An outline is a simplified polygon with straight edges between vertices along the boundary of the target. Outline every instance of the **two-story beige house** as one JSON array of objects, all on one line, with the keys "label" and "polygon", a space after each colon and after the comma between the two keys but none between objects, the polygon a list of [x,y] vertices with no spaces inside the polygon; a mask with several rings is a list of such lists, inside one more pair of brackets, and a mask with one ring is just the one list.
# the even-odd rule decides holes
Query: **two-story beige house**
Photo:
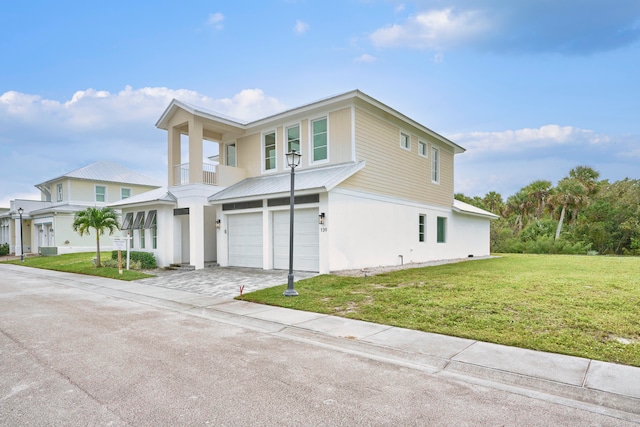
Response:
[{"label": "two-story beige house", "polygon": [[[22,208],[22,241],[24,245],[24,253],[40,253],[46,255],[94,251],[96,246],[93,232],[89,235],[81,236],[73,230],[72,226],[76,212],[83,210],[89,206],[96,207],[104,207],[111,203],[147,192],[161,186],[156,181],[132,170],[111,162],[101,161],[70,172],[36,185],[41,195],[40,200],[17,199],[10,202],[10,208],[7,212],[0,214],[0,243],[9,243],[11,253],[21,254],[20,239],[20,220],[19,209]],[[112,246],[108,240],[100,247],[107,251]]]},{"label": "two-story beige house", "polygon": [[[178,101],[172,101],[155,126],[168,132],[168,186],[112,204],[123,211],[125,232],[134,235],[134,248],[154,251],[159,265],[189,264],[198,269],[213,261],[221,265],[276,269],[288,269],[290,170],[285,159],[286,153],[294,149],[302,154],[301,164],[295,170],[294,269],[325,273],[338,270],[488,255],[490,221],[495,215],[454,200],[454,156],[465,151],[462,147],[357,89],[251,122],[235,121]],[[203,144],[217,144],[218,154],[211,163],[203,154]],[[188,159],[181,157],[188,143]]]}]

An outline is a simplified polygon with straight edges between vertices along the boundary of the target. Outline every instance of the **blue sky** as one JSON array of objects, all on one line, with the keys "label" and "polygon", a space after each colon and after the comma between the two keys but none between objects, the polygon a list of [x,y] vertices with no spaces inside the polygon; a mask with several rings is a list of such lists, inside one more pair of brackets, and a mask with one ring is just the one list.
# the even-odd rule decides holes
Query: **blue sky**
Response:
[{"label": "blue sky", "polygon": [[173,97],[239,119],[252,119],[357,88],[465,147],[467,152],[456,157],[455,191],[472,196],[498,190],[505,198],[535,179],[556,181],[577,165],[592,166],[607,180],[640,177],[640,0],[518,0],[430,0],[420,1],[352,0],[173,1],[137,2],[37,1],[6,3],[0,15],[0,159],[0,207],[8,207],[10,199],[39,197],[34,185],[99,160],[112,160],[166,183],[166,133],[153,126]]}]

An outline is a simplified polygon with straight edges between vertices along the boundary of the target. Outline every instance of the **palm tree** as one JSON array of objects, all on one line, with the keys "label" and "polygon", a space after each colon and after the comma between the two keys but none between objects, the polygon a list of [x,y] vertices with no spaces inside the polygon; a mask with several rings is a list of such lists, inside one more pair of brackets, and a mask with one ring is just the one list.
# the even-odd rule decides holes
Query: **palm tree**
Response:
[{"label": "palm tree", "polygon": [[100,235],[104,234],[105,230],[109,230],[109,234],[112,235],[114,231],[120,229],[117,213],[110,207],[97,208],[89,207],[86,210],[77,212],[74,219],[73,225],[73,230],[77,232],[82,236],[85,234],[90,235],[90,229],[94,229],[96,233],[97,267],[101,267],[100,254]]},{"label": "palm tree", "polygon": [[508,198],[506,204],[504,212],[506,217],[515,215],[514,225],[516,230],[516,234],[520,233],[532,215],[533,205],[532,201],[527,192],[522,189]]},{"label": "palm tree", "polygon": [[581,183],[585,188],[587,192],[587,196],[591,196],[597,192],[599,188],[599,184],[598,179],[600,175],[596,170],[590,167],[586,166],[577,166],[569,171],[569,178],[575,179]]},{"label": "palm tree", "polygon": [[556,241],[559,237],[562,229],[563,223],[567,209],[572,208],[574,213],[574,220],[577,215],[578,210],[587,203],[588,199],[587,191],[580,181],[574,178],[564,178],[559,181],[555,192],[552,196],[552,203],[560,208],[561,205],[561,212],[555,236]]},{"label": "palm tree", "polygon": [[551,181],[543,180],[537,180],[524,187],[523,189],[536,204],[536,211],[535,215],[537,219],[541,219],[543,213],[545,209],[545,204],[546,204],[551,191],[552,185]]},{"label": "palm tree", "polygon": [[504,209],[504,203],[501,194],[494,191],[490,191],[492,192],[487,193],[483,199],[483,203],[488,210],[497,215],[502,216]]}]

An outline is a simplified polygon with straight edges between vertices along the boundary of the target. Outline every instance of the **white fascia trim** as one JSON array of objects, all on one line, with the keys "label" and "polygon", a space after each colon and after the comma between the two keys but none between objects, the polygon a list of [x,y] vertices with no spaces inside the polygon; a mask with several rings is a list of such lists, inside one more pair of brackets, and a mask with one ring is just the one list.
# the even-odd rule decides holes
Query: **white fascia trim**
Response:
[{"label": "white fascia trim", "polygon": [[434,211],[439,211],[445,213],[453,212],[451,208],[446,208],[441,206],[437,206],[424,203],[420,203],[406,200],[383,195],[375,194],[354,190],[339,188],[331,190],[332,193],[345,195],[389,203],[421,209],[428,209]]},{"label": "white fascia trim", "polygon": [[[208,201],[208,204],[211,206],[221,205],[229,203],[236,203],[248,201],[260,200],[264,200],[276,198],[289,197],[290,195],[290,191],[276,193],[264,194],[234,198],[212,201]],[[327,192],[326,188],[322,187],[317,188],[301,190],[295,190],[295,197],[302,196]]]},{"label": "white fascia trim", "polygon": [[486,214],[483,214],[466,211],[461,209],[454,206],[453,205],[452,210],[453,212],[464,215],[479,217],[488,219],[495,220],[499,218],[499,216],[490,213]]}]

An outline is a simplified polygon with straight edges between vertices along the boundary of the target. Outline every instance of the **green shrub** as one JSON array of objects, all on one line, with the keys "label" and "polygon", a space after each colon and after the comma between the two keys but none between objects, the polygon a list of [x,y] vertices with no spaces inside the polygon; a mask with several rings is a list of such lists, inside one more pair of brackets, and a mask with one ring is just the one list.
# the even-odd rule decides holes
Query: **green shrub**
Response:
[{"label": "green shrub", "polygon": [[5,244],[0,245],[0,256],[8,255],[9,253],[9,244],[7,243],[3,243]]},{"label": "green shrub", "polygon": [[[156,262],[154,254],[149,252],[129,251],[130,263],[130,269],[137,269],[133,267],[136,262],[140,264],[140,266],[138,269],[153,269],[157,267]],[[118,251],[112,251],[112,259],[117,260],[118,255]],[[123,252],[123,263],[125,263],[126,253],[127,252]]]},{"label": "green shrub", "polygon": [[[101,262],[101,263],[103,267],[114,268],[118,269],[118,263],[117,259],[108,259],[106,260]],[[142,269],[142,265],[140,261],[134,261],[130,259],[130,270],[140,270]],[[122,264],[123,269],[126,269],[126,261],[127,260],[123,259],[123,266]]]}]

